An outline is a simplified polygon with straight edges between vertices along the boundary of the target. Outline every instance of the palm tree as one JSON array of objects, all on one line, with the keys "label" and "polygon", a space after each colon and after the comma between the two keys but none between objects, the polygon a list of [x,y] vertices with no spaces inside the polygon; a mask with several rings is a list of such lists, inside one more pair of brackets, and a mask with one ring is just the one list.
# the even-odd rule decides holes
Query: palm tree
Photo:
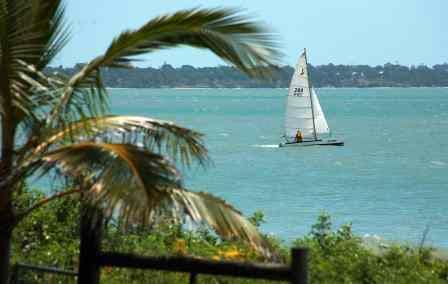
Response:
[{"label": "palm tree", "polygon": [[[123,32],[112,41],[105,53],[91,60],[69,79],[59,74],[47,74],[43,71],[68,41],[68,30],[64,20],[64,6],[62,0],[0,0],[0,115],[1,119],[0,194],[0,283],[7,283],[11,234],[15,226],[33,210],[57,198],[82,193],[83,199],[91,202],[108,212],[129,222],[155,222],[161,213],[169,212],[179,218],[185,213],[195,222],[209,224],[217,233],[226,238],[239,237],[259,247],[261,239],[255,228],[243,218],[239,212],[222,200],[205,193],[191,192],[184,188],[176,164],[189,165],[195,162],[205,166],[208,161],[207,152],[200,133],[169,122],[144,117],[111,115],[108,110],[108,94],[101,81],[101,67],[128,68],[136,56],[167,48],[186,45],[209,50],[247,74],[253,76],[264,75],[269,66],[273,65],[280,56],[272,36],[260,24],[249,19],[236,10],[222,9],[197,9],[180,11],[151,20],[138,29]],[[23,211],[18,211],[14,206],[15,197],[22,189],[26,178],[48,174],[60,175],[76,181],[77,187],[58,192],[40,201]]]}]

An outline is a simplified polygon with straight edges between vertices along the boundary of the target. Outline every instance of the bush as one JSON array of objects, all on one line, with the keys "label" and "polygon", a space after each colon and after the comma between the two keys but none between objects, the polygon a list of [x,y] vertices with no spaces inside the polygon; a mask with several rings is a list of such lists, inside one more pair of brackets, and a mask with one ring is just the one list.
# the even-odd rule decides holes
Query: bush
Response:
[{"label": "bush", "polygon": [[364,245],[362,238],[354,235],[350,224],[343,225],[337,230],[333,232],[330,216],[324,213],[319,216],[316,224],[312,226],[311,234],[294,242],[294,246],[304,246],[310,248],[310,275],[311,283],[447,283],[448,261],[432,257],[432,248],[416,248],[400,245],[393,246],[382,249],[379,253],[375,253]]},{"label": "bush", "polygon": [[[351,224],[344,225],[333,231],[330,215],[322,213],[308,235],[294,241],[293,246],[309,247],[310,251],[310,262],[309,266],[311,283],[448,283],[448,261],[434,257],[432,248],[417,248],[401,245],[395,245],[381,249],[379,253],[375,253],[363,244],[363,240],[352,232]],[[221,260],[252,261],[265,261],[265,259],[242,243],[223,241],[205,227],[194,232],[184,231],[181,226],[173,225],[168,222],[152,229],[137,226],[125,232],[121,230],[119,225],[111,220],[108,224],[102,244],[103,250],[133,253],[141,255],[186,255]],[[21,223],[14,232],[13,241],[13,260],[32,264],[52,266],[70,270],[76,270],[79,251],[79,228],[78,223],[79,209],[78,200],[67,198],[52,202],[47,206],[36,210]],[[124,269],[103,267],[101,277],[102,283],[188,283],[188,274],[155,271]],[[199,283],[272,283],[267,281],[206,276],[200,275]],[[289,248],[280,240],[272,236],[263,236],[278,253],[280,262],[287,262],[289,255]],[[70,280],[66,278],[39,275],[31,273],[26,275],[26,283],[66,283]],[[22,207],[44,196],[37,190],[26,191],[19,199]],[[257,226],[265,222],[263,212],[257,211],[249,219]]]}]

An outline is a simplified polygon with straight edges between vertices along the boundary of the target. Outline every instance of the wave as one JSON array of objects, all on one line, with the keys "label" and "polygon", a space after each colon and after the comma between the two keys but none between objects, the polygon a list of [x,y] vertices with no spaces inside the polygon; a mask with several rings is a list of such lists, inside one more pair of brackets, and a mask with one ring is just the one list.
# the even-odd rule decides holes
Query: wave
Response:
[{"label": "wave", "polygon": [[268,148],[277,148],[280,146],[277,144],[256,144],[251,146],[254,146],[252,147]]},{"label": "wave", "polygon": [[432,161],[429,163],[433,166],[438,167],[443,167],[447,164],[445,162],[441,161]]}]

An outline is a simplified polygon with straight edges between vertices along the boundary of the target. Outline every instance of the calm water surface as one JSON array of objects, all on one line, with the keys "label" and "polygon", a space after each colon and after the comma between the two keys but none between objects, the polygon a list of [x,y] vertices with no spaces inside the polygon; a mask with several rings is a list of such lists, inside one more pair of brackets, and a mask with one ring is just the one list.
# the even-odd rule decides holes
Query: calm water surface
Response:
[{"label": "calm water surface", "polygon": [[193,128],[205,134],[205,141],[214,164],[206,170],[195,168],[185,173],[185,182],[190,189],[211,192],[229,201],[248,215],[259,209],[265,213],[267,222],[263,227],[264,232],[271,232],[288,241],[307,233],[321,211],[330,213],[336,225],[352,221],[354,230],[361,234],[374,234],[393,240],[419,241],[426,226],[429,226],[428,243],[448,248],[448,89],[437,88],[319,89],[321,104],[334,135],[343,138],[346,144],[342,147],[277,148],[282,132],[286,89],[202,89],[196,90],[156,89],[112,89],[112,111],[117,114],[141,115],[175,121],[181,125]]}]

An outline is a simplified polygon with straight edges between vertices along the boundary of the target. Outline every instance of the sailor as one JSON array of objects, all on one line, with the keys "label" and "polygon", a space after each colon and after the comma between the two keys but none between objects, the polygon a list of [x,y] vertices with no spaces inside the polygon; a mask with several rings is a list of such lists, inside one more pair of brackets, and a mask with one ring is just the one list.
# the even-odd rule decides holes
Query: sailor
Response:
[{"label": "sailor", "polygon": [[301,143],[303,141],[303,137],[301,132],[298,128],[295,136],[295,138],[297,143]]}]

